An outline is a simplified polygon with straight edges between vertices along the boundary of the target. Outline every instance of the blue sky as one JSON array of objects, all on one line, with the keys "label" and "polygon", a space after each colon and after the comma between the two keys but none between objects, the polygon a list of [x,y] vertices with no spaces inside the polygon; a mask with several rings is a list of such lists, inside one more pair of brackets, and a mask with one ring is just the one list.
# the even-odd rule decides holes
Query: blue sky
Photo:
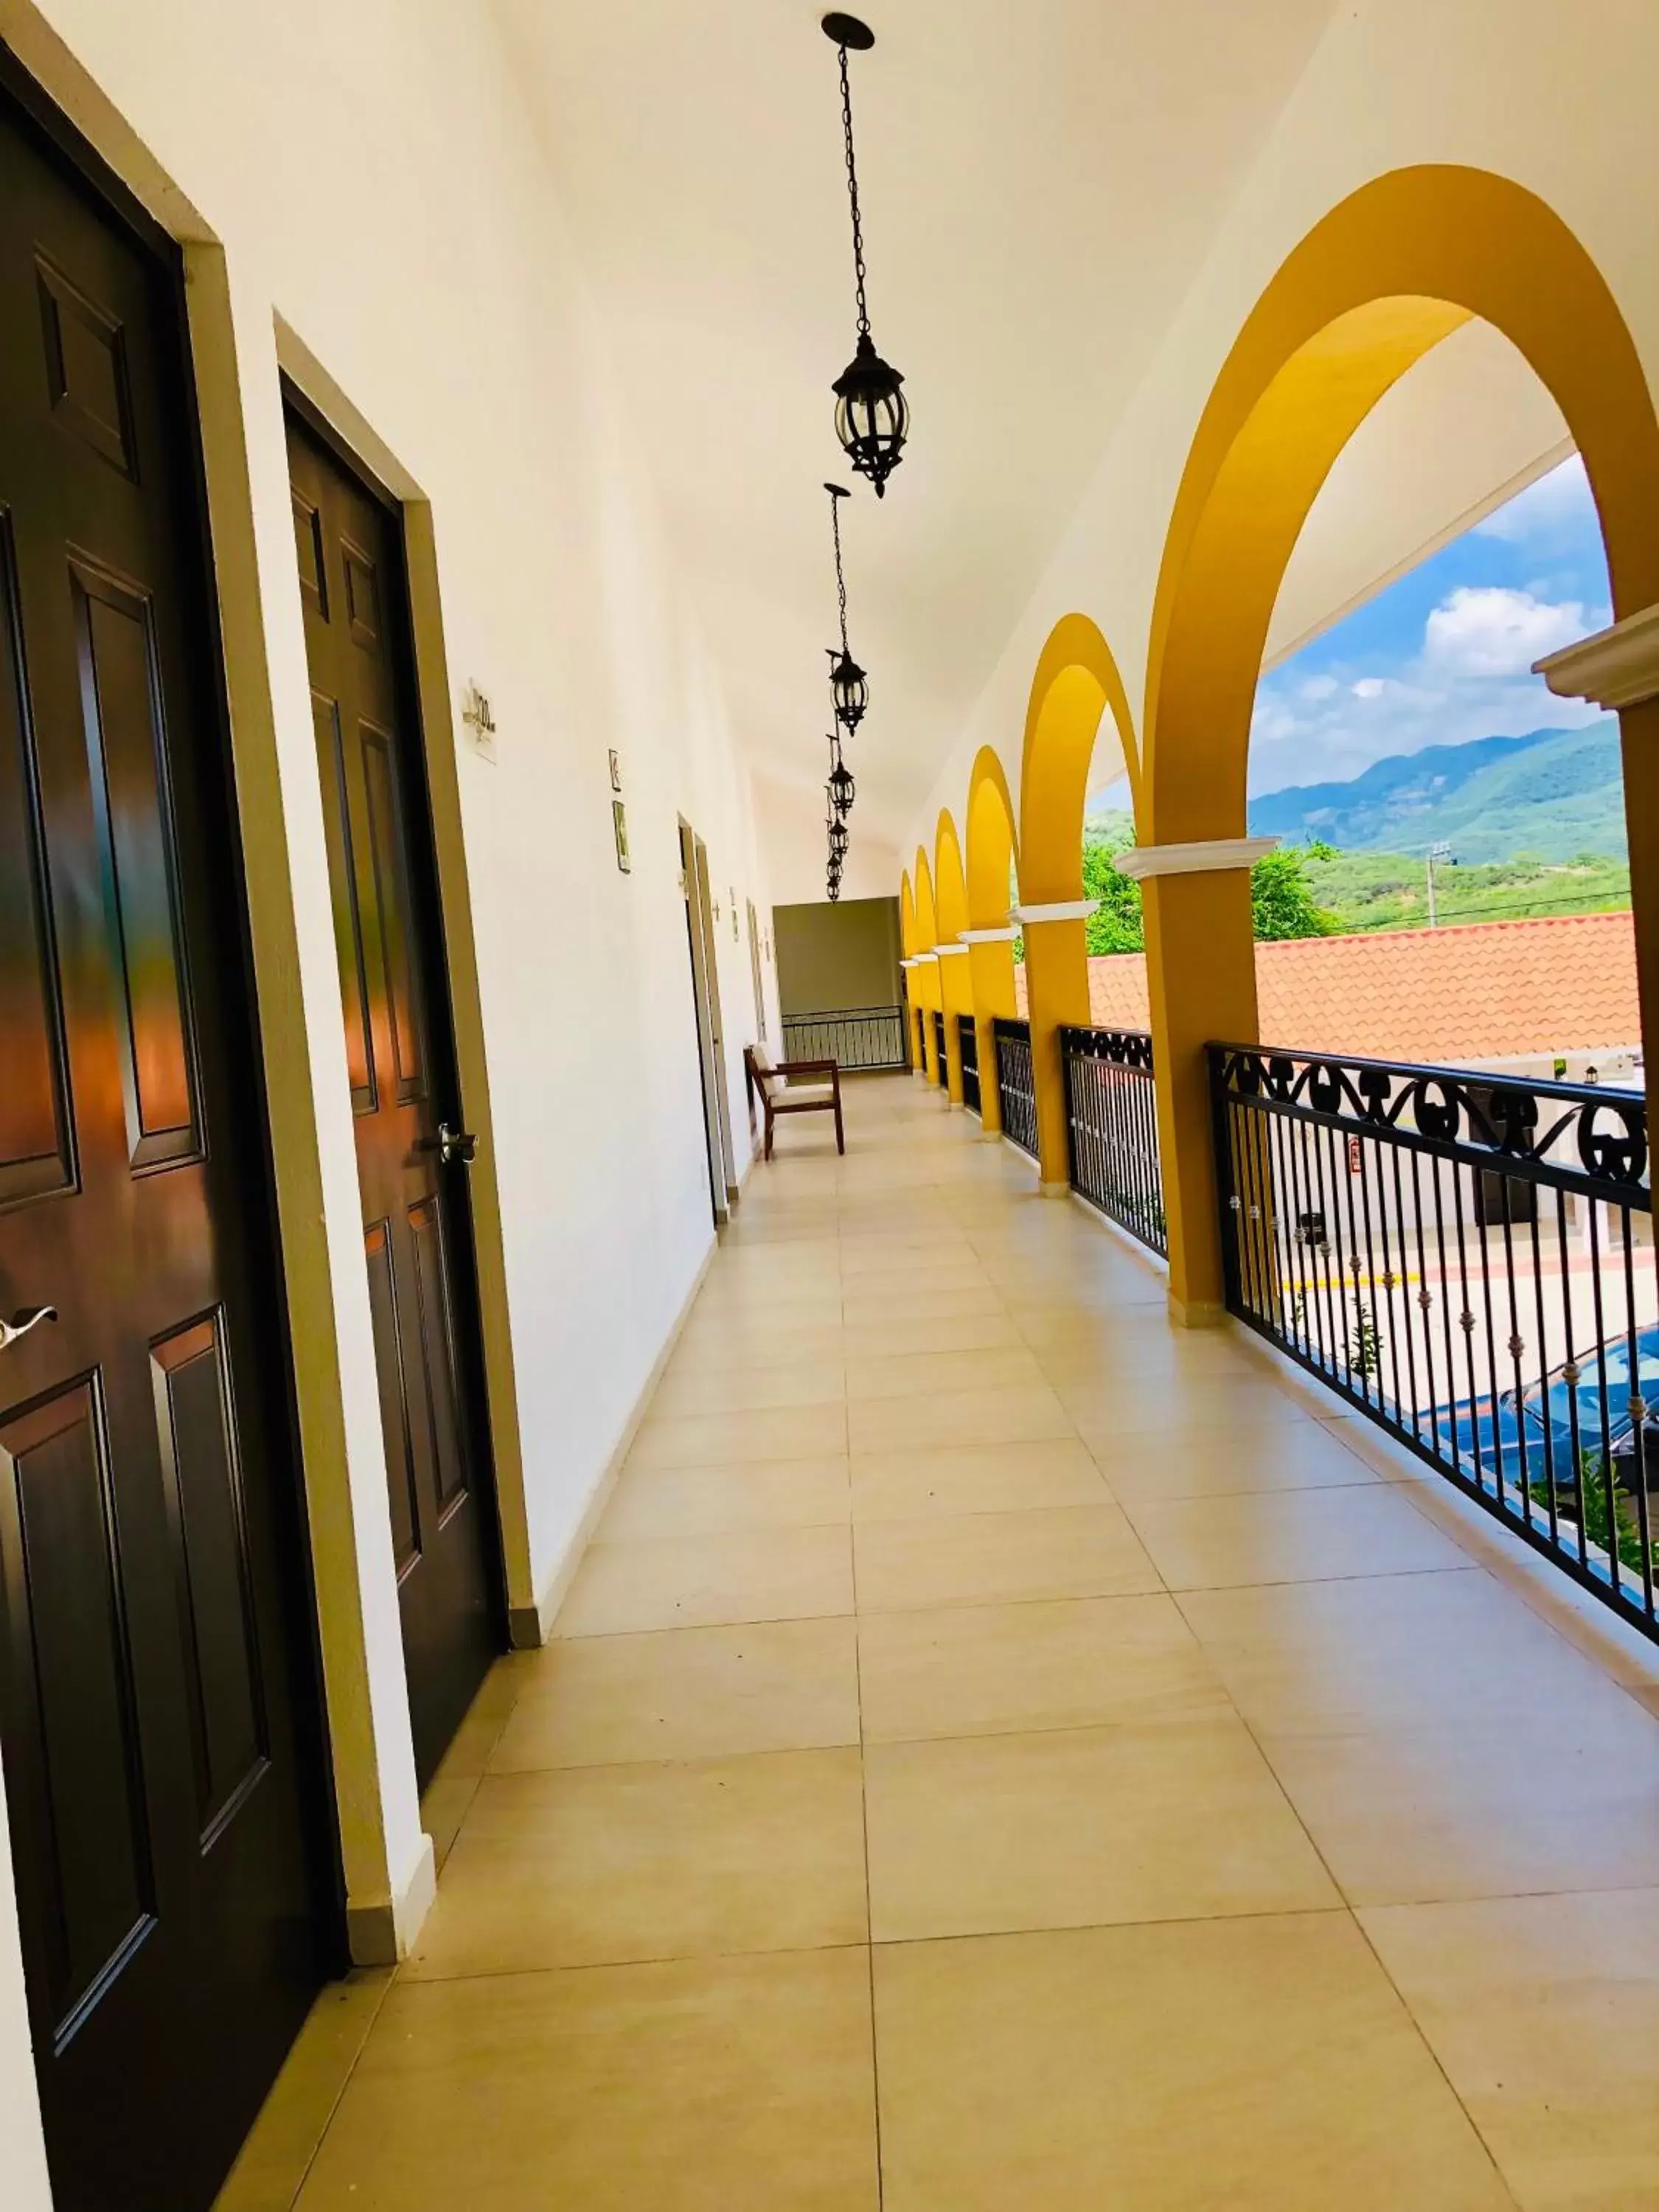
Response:
[{"label": "blue sky", "polygon": [[[1439,744],[1579,725],[1600,717],[1595,706],[1555,698],[1530,671],[1532,662],[1611,622],[1605,558],[1595,511],[1581,461],[1574,455],[1350,614],[1264,679],[1258,689],[1250,750],[1249,787],[1252,796],[1285,787],[1351,778],[1378,759]],[[1121,778],[1091,799],[1096,807],[1127,805],[1127,781]]]},{"label": "blue sky", "polygon": [[1611,621],[1600,530],[1582,465],[1575,455],[1357,610],[1265,678],[1259,688],[1252,735],[1249,786],[1252,793],[1356,775],[1379,758],[1433,744],[1572,725],[1597,718],[1595,708],[1554,698],[1529,671],[1531,662]]}]

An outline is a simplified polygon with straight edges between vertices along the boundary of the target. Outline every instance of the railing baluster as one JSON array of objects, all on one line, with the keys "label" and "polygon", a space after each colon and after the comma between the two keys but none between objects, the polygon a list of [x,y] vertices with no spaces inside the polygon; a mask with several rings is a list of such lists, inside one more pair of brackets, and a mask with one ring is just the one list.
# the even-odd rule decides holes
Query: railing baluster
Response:
[{"label": "railing baluster", "polygon": [[[1643,1375],[1659,1370],[1659,1305],[1650,1238],[1635,1225],[1652,1212],[1645,1102],[1635,1093],[1247,1047],[1210,1048],[1228,1307],[1628,1620],[1659,1641],[1654,1508],[1646,1473],[1654,1446]],[[1569,1236],[1568,1200],[1586,1211]]]}]

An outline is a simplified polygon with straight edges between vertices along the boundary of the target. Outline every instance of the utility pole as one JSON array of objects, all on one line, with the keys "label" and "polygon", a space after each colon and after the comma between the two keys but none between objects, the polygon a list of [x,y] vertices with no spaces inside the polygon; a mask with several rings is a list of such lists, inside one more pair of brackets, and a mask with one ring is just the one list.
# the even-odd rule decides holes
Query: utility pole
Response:
[{"label": "utility pole", "polygon": [[1425,857],[1425,872],[1427,927],[1433,927],[1437,926],[1436,865],[1455,865],[1454,856],[1449,843],[1443,840],[1432,844],[1428,849]]}]

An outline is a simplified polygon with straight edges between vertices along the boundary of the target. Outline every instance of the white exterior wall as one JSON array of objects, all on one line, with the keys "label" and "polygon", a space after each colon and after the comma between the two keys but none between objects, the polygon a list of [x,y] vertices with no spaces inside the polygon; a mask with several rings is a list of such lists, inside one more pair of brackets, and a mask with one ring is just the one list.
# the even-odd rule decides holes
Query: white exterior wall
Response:
[{"label": "white exterior wall", "polygon": [[[769,926],[770,893],[755,844],[748,787],[710,659],[685,611],[544,161],[483,8],[433,0],[289,0],[272,9],[214,1],[3,0],[3,34],[177,235],[218,240],[226,255],[253,507],[252,560],[269,665],[339,1359],[346,1456],[365,1634],[374,1767],[366,1786],[393,1898],[417,1885],[423,1857],[410,1746],[340,1017],[277,380],[277,319],[325,370],[432,506],[452,686],[475,678],[490,696],[500,735],[497,765],[460,753],[459,780],[494,1112],[533,1574],[538,1591],[552,1583],[713,1243],[676,823],[683,814],[705,840],[723,922],[716,933],[738,1169],[748,1162],[741,1053],[755,1030],[747,937],[730,931],[730,889]],[[0,1803],[0,2203],[21,2212],[47,2203]],[[620,753],[634,865],[624,877],[614,860],[607,751]]]},{"label": "white exterior wall", "polygon": [[[1359,0],[1339,9],[1213,244],[1149,372],[1099,454],[1079,457],[1079,507],[904,842],[929,845],[941,806],[961,820],[972,760],[982,744],[996,748],[1016,794],[1030,684],[1048,631],[1068,611],[1092,617],[1116,657],[1139,728],[1151,616],[1165,531],[1194,431],[1222,364],[1251,310],[1285,258],[1329,210],[1376,175],[1422,162],[1458,163],[1499,173],[1528,187],[1559,213],[1595,260],[1621,308],[1653,385],[1659,387],[1659,262],[1653,254],[1651,210],[1659,201],[1659,139],[1653,131],[1651,89],[1659,80],[1659,12],[1644,0],[1591,0],[1571,11],[1541,0]],[[1361,590],[1434,545],[1492,495],[1544,459],[1562,432],[1559,416],[1508,348],[1480,337],[1450,340],[1445,364],[1430,356],[1385,402],[1338,465],[1308,524],[1323,538],[1322,578],[1293,559],[1270,654],[1316,629]],[[1486,355],[1492,380],[1476,416],[1459,350]],[[1109,717],[1097,757],[1095,787],[1111,780]],[[1417,380],[1443,386],[1438,400],[1405,389]],[[1391,489],[1382,514],[1367,492],[1382,480]]]}]

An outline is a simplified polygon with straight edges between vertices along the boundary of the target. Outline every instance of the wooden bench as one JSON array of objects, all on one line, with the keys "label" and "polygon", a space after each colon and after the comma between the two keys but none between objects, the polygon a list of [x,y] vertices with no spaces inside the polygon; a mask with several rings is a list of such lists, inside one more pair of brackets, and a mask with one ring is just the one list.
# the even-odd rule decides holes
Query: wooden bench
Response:
[{"label": "wooden bench", "polygon": [[[837,1151],[844,1155],[845,1148],[838,1063],[833,1059],[806,1060],[774,1063],[765,1046],[758,1043],[744,1051],[745,1081],[750,1102],[758,1095],[764,1122],[763,1158],[769,1162],[773,1156],[775,1118],[781,1114],[824,1111],[834,1112]],[[827,1077],[827,1080],[801,1082],[793,1079],[802,1077]]]}]

